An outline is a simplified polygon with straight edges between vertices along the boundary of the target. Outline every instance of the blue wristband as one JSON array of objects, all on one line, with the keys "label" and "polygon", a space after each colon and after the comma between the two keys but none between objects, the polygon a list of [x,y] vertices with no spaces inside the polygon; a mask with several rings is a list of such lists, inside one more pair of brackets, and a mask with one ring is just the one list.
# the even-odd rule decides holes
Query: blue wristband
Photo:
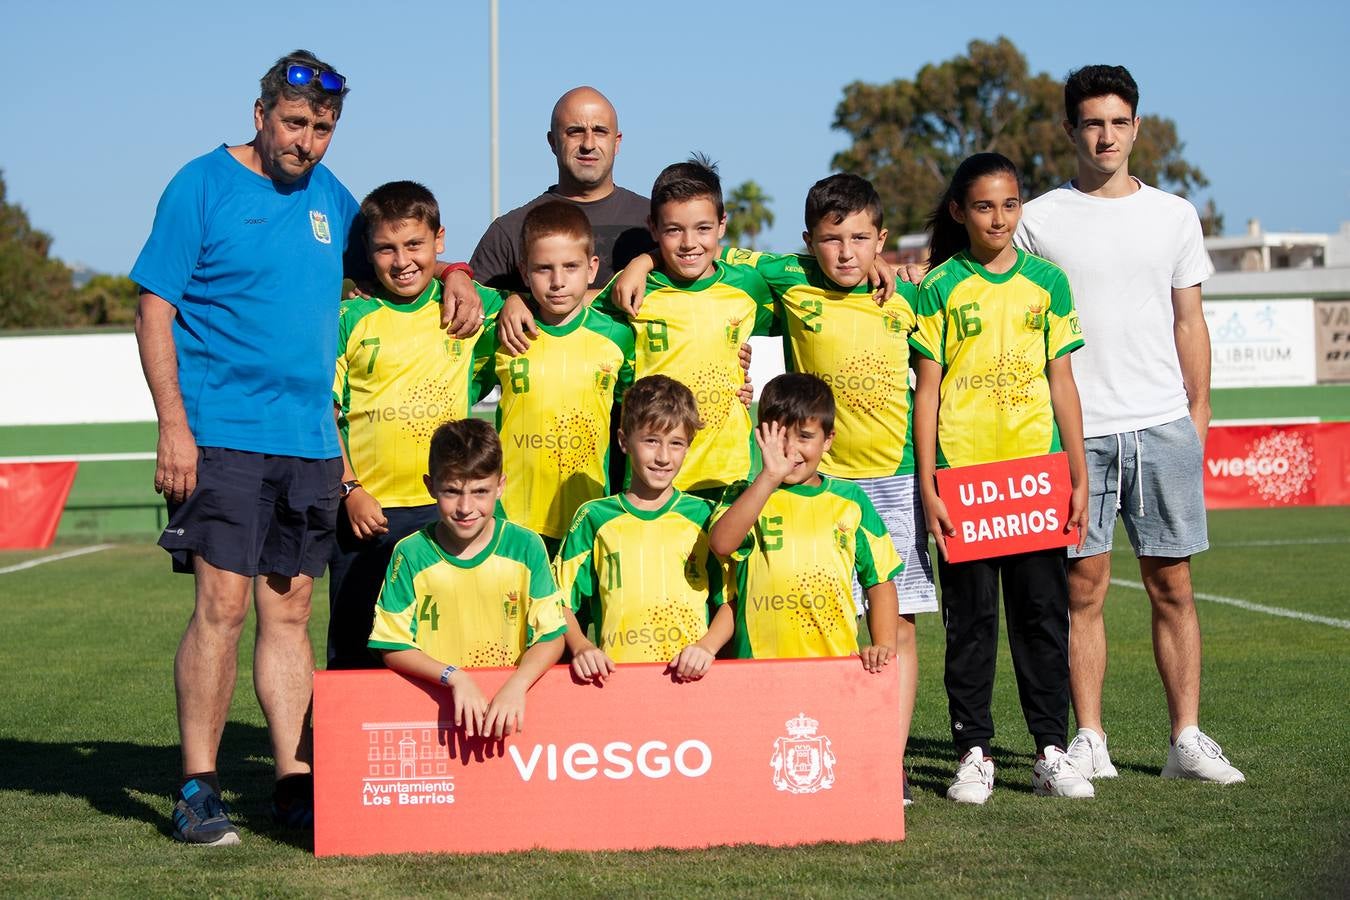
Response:
[{"label": "blue wristband", "polygon": [[453,665],[447,665],[442,672],[440,676],[440,681],[442,685],[448,686],[450,677],[454,672],[458,671],[457,667]]}]

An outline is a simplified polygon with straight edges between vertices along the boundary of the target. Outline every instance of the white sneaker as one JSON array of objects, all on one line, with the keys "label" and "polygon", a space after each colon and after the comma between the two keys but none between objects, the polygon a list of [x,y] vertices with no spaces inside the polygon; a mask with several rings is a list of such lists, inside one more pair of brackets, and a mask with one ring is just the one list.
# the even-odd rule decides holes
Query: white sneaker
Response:
[{"label": "white sneaker", "polygon": [[1034,794],[1041,796],[1051,796],[1081,799],[1095,797],[1095,792],[1091,783],[1076,766],[1065,752],[1058,747],[1052,745],[1044,748],[1034,764],[1032,774],[1032,783]]},{"label": "white sneaker", "polygon": [[1108,752],[1106,738],[1090,728],[1080,728],[1066,750],[1066,755],[1084,777],[1090,780],[1101,778],[1116,778],[1118,774],[1116,767],[1112,764]]},{"label": "white sneaker", "polygon": [[1223,784],[1241,783],[1245,781],[1244,775],[1229,763],[1218,744],[1193,725],[1183,730],[1170,749],[1167,762],[1160,775],[1165,778],[1188,778]]},{"label": "white sneaker", "polygon": [[946,792],[947,798],[956,802],[982,805],[989,799],[992,793],[994,776],[994,762],[984,755],[980,747],[970,749],[959,761],[955,779]]}]

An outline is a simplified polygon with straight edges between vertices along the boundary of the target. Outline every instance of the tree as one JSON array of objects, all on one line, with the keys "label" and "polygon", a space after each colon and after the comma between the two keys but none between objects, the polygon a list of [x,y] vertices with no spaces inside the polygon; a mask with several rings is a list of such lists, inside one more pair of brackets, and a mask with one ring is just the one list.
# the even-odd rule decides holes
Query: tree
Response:
[{"label": "tree", "polygon": [[7,202],[4,180],[0,174],[0,328],[37,327],[50,327],[66,325],[71,311],[72,284],[70,271],[61,261],[48,256],[52,239],[46,233],[32,227],[24,210],[16,204]]},{"label": "tree", "polygon": [[[1034,197],[1072,177],[1076,168],[1073,148],[1063,131],[1063,83],[1046,73],[1030,74],[1024,55],[1004,36],[994,42],[970,41],[966,55],[922,67],[913,80],[901,79],[878,85],[855,82],[845,86],[832,128],[848,133],[853,144],[833,157],[832,167],[869,178],[881,195],[892,241],[904,233],[920,231],[959,162],[972,153],[994,151],[1013,159],[1021,171],[1028,197]],[[1142,118],[1140,133],[1129,162],[1131,174],[1185,196],[1209,183],[1200,170],[1182,156],[1183,147],[1172,120],[1150,115]]]},{"label": "tree", "polygon": [[745,182],[733,189],[729,197],[728,209],[727,238],[732,246],[742,246],[742,238],[746,238],[744,245],[753,250],[758,233],[774,224],[775,217],[768,205],[772,200],[754,180]]}]

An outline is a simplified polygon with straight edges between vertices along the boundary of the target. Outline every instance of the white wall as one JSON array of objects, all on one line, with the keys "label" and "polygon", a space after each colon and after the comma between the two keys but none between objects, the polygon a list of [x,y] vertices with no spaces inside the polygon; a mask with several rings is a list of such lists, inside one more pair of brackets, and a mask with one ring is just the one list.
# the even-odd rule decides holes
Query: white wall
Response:
[{"label": "white wall", "polygon": [[140,367],[135,338],[130,332],[104,334],[0,337],[0,383],[7,387],[0,405],[0,425],[96,423],[155,420],[153,404]]}]

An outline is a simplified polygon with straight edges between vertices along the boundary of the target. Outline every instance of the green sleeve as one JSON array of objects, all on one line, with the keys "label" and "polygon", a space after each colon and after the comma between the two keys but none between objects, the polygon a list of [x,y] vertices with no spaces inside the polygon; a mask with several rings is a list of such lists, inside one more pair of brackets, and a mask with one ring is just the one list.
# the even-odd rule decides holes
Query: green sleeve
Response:
[{"label": "green sleeve", "polygon": [[594,565],[593,552],[596,529],[590,515],[590,504],[584,504],[577,512],[556,558],[553,565],[555,577],[562,590],[564,602],[576,613],[592,608],[597,598],[597,580]]}]

